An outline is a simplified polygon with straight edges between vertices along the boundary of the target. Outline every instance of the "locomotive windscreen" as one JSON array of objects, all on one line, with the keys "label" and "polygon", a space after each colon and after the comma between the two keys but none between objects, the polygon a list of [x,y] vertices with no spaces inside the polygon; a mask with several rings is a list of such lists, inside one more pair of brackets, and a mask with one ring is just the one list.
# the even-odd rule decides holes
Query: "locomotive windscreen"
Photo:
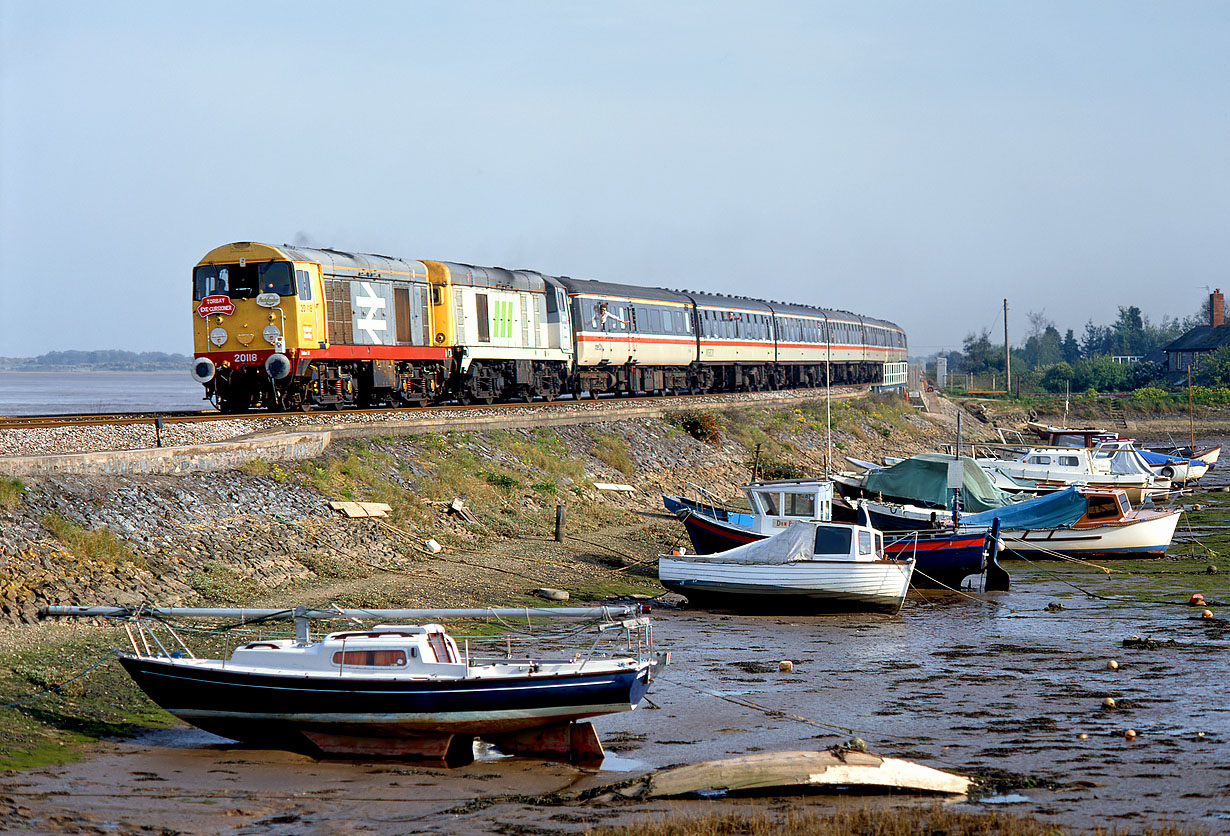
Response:
[{"label": "locomotive windscreen", "polygon": [[296,293],[291,266],[288,262],[265,262],[261,263],[249,263],[242,266],[235,264],[197,266],[194,272],[194,300],[198,301],[210,295],[226,295],[233,299],[253,298],[261,293],[275,293],[280,296],[291,296]]}]

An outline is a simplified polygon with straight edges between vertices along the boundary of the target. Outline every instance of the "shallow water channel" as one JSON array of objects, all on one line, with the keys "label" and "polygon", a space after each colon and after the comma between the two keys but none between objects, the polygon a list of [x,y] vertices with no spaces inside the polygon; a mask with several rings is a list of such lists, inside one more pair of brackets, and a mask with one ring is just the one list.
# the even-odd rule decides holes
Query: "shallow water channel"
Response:
[{"label": "shallow water channel", "polygon": [[[600,772],[495,755],[454,770],[377,761],[315,761],[300,755],[237,747],[193,730],[154,732],[134,741],[106,743],[82,763],[2,776],[0,790],[14,807],[0,825],[36,832],[70,832],[69,820],[119,833],[140,824],[189,833],[351,833],[528,833],[573,832],[642,815],[749,807],[933,804],[935,798],[811,796],[763,801],[730,798],[606,806],[530,803],[525,796],[599,786],[659,767],[760,751],[820,749],[860,736],[874,752],[966,774],[1002,776],[997,791],[962,804],[1046,817],[1071,826],[1127,829],[1173,822],[1212,832],[1230,831],[1230,713],[1224,708],[1230,664],[1230,626],[1224,618],[1203,619],[1186,601],[1197,590],[1230,614],[1230,573],[1203,574],[1206,562],[1165,560],[1115,563],[1111,575],[1092,567],[1012,562],[1013,588],[1009,593],[912,595],[899,616],[757,617],[661,608],[655,611],[656,638],[674,657],[639,710],[595,720],[610,757]],[[1156,646],[1123,646],[1132,636],[1153,639]],[[794,661],[793,673],[778,672],[782,659]],[[1108,695],[1118,702],[1114,710],[1101,706]]]}]

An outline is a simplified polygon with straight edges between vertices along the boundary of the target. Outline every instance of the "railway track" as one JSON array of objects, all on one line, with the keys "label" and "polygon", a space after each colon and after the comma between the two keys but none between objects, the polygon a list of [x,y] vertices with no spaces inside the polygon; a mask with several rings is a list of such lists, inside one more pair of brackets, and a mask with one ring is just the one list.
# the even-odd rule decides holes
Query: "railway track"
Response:
[{"label": "railway track", "polygon": [[[321,423],[321,418],[348,423],[361,423],[366,419],[383,423],[394,417],[412,422],[417,415],[428,416],[451,412],[493,411],[523,409],[530,406],[542,409],[548,414],[555,410],[573,412],[578,408],[596,408],[605,413],[657,404],[668,408],[687,404],[708,405],[736,404],[756,400],[791,402],[811,401],[825,397],[825,389],[780,391],[763,398],[753,397],[770,393],[683,394],[667,396],[607,397],[595,399],[558,399],[554,401],[502,402],[485,405],[444,404],[412,408],[382,408],[303,412],[260,412],[225,414],[214,411],[198,411],[0,416],[0,430],[17,430],[155,425],[160,421],[164,425],[225,421],[275,421],[282,424]],[[870,390],[870,385],[834,387],[828,393],[835,401],[862,396]]]}]

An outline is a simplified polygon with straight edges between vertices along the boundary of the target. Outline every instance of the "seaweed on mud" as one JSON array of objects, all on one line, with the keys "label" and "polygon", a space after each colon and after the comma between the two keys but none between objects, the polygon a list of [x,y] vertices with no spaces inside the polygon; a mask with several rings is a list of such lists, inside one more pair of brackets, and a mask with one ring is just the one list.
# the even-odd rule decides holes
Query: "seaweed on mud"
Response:
[{"label": "seaweed on mud", "polygon": [[1004,653],[1039,656],[1072,655],[1071,651],[1059,648],[1051,648],[1035,645],[1026,646],[1002,643],[995,643],[985,646],[984,653]]},{"label": "seaweed on mud", "polygon": [[736,661],[728,664],[727,666],[737,668],[745,673],[754,674],[778,672],[779,668],[779,663],[775,662],[770,663],[766,662],[750,661]]},{"label": "seaweed on mud", "polygon": [[970,799],[976,799],[991,795],[999,795],[1010,791],[1022,789],[1039,789],[1056,790],[1064,787],[1062,783],[1039,776],[1016,773],[998,768],[971,769],[969,771],[974,783],[970,790]]}]

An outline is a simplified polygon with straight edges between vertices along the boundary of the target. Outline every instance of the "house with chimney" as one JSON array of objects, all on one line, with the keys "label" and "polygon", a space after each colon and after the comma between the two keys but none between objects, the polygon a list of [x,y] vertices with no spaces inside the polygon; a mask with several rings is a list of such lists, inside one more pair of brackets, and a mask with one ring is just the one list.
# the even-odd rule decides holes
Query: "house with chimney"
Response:
[{"label": "house with chimney", "polygon": [[1230,327],[1226,326],[1224,296],[1218,287],[1210,296],[1209,315],[1209,324],[1195,327],[1162,348],[1166,358],[1165,367],[1168,375],[1175,377],[1185,374],[1188,369],[1199,365],[1199,357],[1213,352],[1226,345],[1230,345]]}]

